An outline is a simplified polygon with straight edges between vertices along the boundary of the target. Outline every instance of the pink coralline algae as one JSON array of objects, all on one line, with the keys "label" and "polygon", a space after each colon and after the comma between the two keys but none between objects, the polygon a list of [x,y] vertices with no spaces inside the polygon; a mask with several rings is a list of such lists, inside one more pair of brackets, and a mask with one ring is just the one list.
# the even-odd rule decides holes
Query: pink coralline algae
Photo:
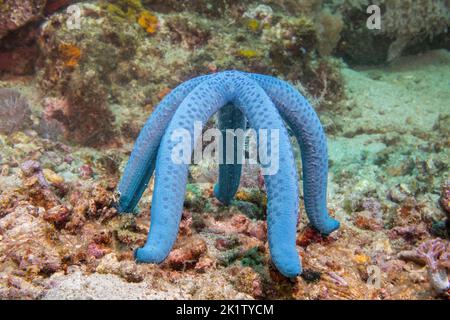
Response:
[{"label": "pink coralline algae", "polygon": [[207,250],[206,244],[203,239],[195,238],[177,248],[171,251],[166,261],[168,265],[174,269],[182,270],[186,270],[187,268],[194,267],[199,260],[202,255],[204,255]]},{"label": "pink coralline algae", "polygon": [[88,245],[88,251],[87,249],[88,256],[91,256],[97,259],[101,258],[102,257],[109,251],[103,248],[99,245],[95,243],[92,243]]},{"label": "pink coralline algae", "polygon": [[94,172],[92,168],[88,165],[82,165],[79,169],[79,176],[83,179],[87,179],[91,178],[94,174]]},{"label": "pink coralline algae", "polygon": [[420,245],[417,250],[418,255],[426,261],[427,268],[430,281],[433,288],[436,292],[441,294],[446,293],[450,290],[450,284],[447,273],[447,270],[450,269],[450,247],[448,243],[442,240],[438,239],[433,239],[425,242]]},{"label": "pink coralline algae", "polygon": [[46,0],[23,0],[19,1],[15,0],[5,0],[1,2],[0,13],[0,39],[8,33],[8,32],[16,30],[25,25],[31,22],[36,21],[42,17],[46,4]]},{"label": "pink coralline algae", "polygon": [[6,134],[10,134],[25,127],[29,124],[30,120],[30,109],[27,101],[17,90],[11,89],[0,88],[0,133]]}]

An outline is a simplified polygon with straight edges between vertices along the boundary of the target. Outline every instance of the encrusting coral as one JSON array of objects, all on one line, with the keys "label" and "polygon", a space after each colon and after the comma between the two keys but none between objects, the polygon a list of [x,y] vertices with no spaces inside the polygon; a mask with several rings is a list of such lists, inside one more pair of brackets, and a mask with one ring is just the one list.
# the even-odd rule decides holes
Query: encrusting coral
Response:
[{"label": "encrusting coral", "polygon": [[[298,192],[296,168],[286,129],[278,112],[284,117],[294,131],[302,150],[305,202],[306,211],[312,225],[324,234],[328,234],[339,228],[339,223],[328,215],[326,204],[327,171],[328,169],[326,139],[317,115],[302,96],[288,84],[275,78],[254,74],[248,74],[236,71],[225,71],[217,74],[195,78],[181,85],[163,99],[160,105],[150,117],[138,138],[118,189],[120,194],[119,211],[124,212],[132,211],[142,195],[155,168],[156,174],[152,208],[152,222],[146,246],[136,251],[136,260],[144,262],[160,262],[166,258],[175,242],[180,221],[187,178],[187,163],[177,164],[170,160],[175,143],[170,140],[177,128],[183,128],[193,135],[193,119],[204,124],[217,111],[229,103],[237,107],[247,118],[253,129],[279,129],[279,170],[275,173],[266,173],[264,177],[268,198],[268,235],[273,262],[283,275],[293,277],[302,272],[295,245],[298,208]],[[229,200],[236,193],[241,170],[236,170],[220,170],[218,186],[215,190],[217,198]],[[229,117],[229,113],[222,113],[222,123]],[[240,122],[241,117],[237,117],[231,128]],[[274,147],[271,141],[268,150]],[[230,180],[227,175],[234,175]]]}]

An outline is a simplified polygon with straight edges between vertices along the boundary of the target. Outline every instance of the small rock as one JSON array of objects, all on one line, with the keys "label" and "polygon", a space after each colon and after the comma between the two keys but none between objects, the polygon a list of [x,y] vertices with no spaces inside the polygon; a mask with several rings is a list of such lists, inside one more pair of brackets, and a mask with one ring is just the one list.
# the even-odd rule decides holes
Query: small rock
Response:
[{"label": "small rock", "polygon": [[256,238],[261,241],[265,242],[267,239],[267,226],[266,222],[262,221],[259,221],[255,223],[251,223],[248,229],[248,234],[253,237]]},{"label": "small rock", "polygon": [[423,266],[426,264],[426,260],[416,251],[418,250],[403,250],[405,251],[401,251],[397,254],[397,258],[406,261],[411,261],[418,264]]},{"label": "small rock", "polygon": [[120,266],[120,262],[119,262],[115,253],[109,253],[104,256],[101,260],[99,264],[96,269],[96,272],[104,274],[109,274],[107,273],[115,274],[119,274]]},{"label": "small rock", "polygon": [[71,214],[71,219],[69,220],[65,226],[65,229],[69,231],[70,232],[75,232],[78,230],[85,224],[86,220],[85,216],[75,208],[72,215]]},{"label": "small rock", "polygon": [[126,260],[119,262],[117,257],[115,253],[108,253],[101,259],[99,264],[96,269],[96,272],[104,274],[114,274],[120,276],[129,282],[139,282],[143,280],[143,275],[138,266],[134,261]]},{"label": "small rock", "polygon": [[304,269],[302,274],[301,275],[302,278],[308,283],[315,283],[319,281],[321,279],[322,275],[320,272],[309,269]]},{"label": "small rock", "polygon": [[74,160],[74,158],[70,155],[66,155],[64,158],[64,162],[69,163],[67,164],[71,164]]},{"label": "small rock", "polygon": [[232,281],[234,285],[237,290],[251,295],[256,298],[260,298],[264,297],[262,280],[260,275],[250,267],[246,267],[242,268],[234,268],[230,270],[233,277]]},{"label": "small rock", "polygon": [[354,256],[353,259],[357,264],[366,264],[370,262],[370,257],[366,255],[362,254],[358,254]]},{"label": "small rock", "polygon": [[354,221],[356,226],[361,229],[374,231],[381,230],[383,227],[383,221],[373,214],[372,212],[365,210],[366,211],[359,212],[355,214]]},{"label": "small rock", "polygon": [[98,244],[94,243],[90,243],[92,244],[89,244],[87,252],[88,256],[91,257],[91,256],[97,259],[101,258],[105,255],[106,251],[105,249],[101,248]]},{"label": "small rock", "polygon": [[305,248],[309,246],[310,244],[315,243],[319,243],[326,242],[327,239],[324,237],[312,227],[306,227],[304,231],[299,234],[297,238],[297,245],[298,245]]},{"label": "small rock", "polygon": [[42,171],[46,180],[52,184],[61,184],[64,182],[64,178],[57,174],[53,171],[49,169],[43,169]]},{"label": "small rock", "polygon": [[10,172],[10,170],[9,165],[5,164],[3,165],[2,166],[0,171],[0,175],[3,176],[8,176]]},{"label": "small rock", "polygon": [[235,229],[237,233],[242,233],[246,232],[249,226],[250,222],[248,218],[244,215],[239,214],[232,217],[231,224]]},{"label": "small rock", "polygon": [[103,231],[96,233],[93,238],[93,241],[97,244],[108,244],[111,242],[112,236],[112,232],[110,231]]},{"label": "small rock", "polygon": [[216,261],[213,259],[207,256],[202,256],[199,260],[195,266],[195,271],[202,273],[206,272],[206,270],[215,268],[216,266]]},{"label": "small rock", "polygon": [[392,201],[396,203],[402,203],[409,195],[410,194],[406,191],[404,186],[399,185],[399,186],[392,188],[388,193],[388,198]]},{"label": "small rock", "polygon": [[239,242],[237,238],[233,237],[219,237],[221,238],[217,238],[215,242],[215,246],[218,250],[223,251],[229,250],[239,244]]},{"label": "small rock", "polygon": [[179,269],[184,270],[195,265],[199,259],[207,250],[206,244],[204,240],[200,238],[195,238],[190,241],[186,243],[181,247],[171,251],[166,261],[168,265],[175,269]]},{"label": "small rock", "polygon": [[69,219],[71,214],[71,210],[67,208],[67,207],[63,205],[59,205],[49,209],[49,210],[45,211],[44,216],[43,214],[43,219],[54,224],[54,225],[58,227],[62,227],[66,224]]},{"label": "small rock", "polygon": [[24,162],[20,167],[24,176],[26,177],[30,177],[35,173],[42,170],[41,169],[40,163],[34,160],[28,160]]},{"label": "small rock", "polygon": [[143,280],[143,276],[139,271],[137,264],[133,261],[127,261],[129,260],[120,262],[119,273],[119,275],[129,282],[140,282]]}]

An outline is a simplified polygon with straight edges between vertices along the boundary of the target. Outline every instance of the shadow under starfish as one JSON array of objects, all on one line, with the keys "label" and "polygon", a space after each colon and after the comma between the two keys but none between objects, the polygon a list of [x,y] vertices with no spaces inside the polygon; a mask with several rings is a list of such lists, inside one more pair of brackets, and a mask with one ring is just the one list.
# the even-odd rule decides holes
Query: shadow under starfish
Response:
[{"label": "shadow under starfish", "polygon": [[[339,222],[329,216],[326,206],[328,163],[326,137],[316,113],[303,96],[288,83],[272,77],[235,71],[226,71],[195,78],[180,85],[164,98],[149,118],[138,137],[118,188],[120,195],[119,212],[132,212],[145,190],[156,166],[156,172],[151,214],[151,224],[147,242],[144,247],[137,250],[136,259],[141,262],[159,263],[167,257],[176,239],[182,212],[188,173],[188,164],[174,164],[171,157],[177,142],[172,139],[175,132],[181,128],[194,137],[194,122],[199,121],[204,125],[214,113],[219,112],[219,128],[223,130],[245,127],[246,118],[257,133],[260,129],[279,130],[279,170],[274,174],[264,175],[268,199],[267,218],[269,246],[273,262],[280,272],[287,277],[294,277],[302,272],[301,263],[296,248],[296,228],[298,217],[298,178],[293,154],[284,119],[294,132],[301,150],[305,208],[311,224],[322,234],[328,234],[339,228]],[[240,164],[220,164],[218,182],[214,189],[216,197],[227,205],[238,189],[242,169]],[[272,149],[269,142],[268,150]]]}]

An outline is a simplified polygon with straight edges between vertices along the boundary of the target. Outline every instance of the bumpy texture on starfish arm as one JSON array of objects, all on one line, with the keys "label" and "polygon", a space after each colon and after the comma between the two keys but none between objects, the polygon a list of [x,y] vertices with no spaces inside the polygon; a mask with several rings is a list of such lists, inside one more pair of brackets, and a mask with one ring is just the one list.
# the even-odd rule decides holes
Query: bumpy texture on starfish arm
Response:
[{"label": "bumpy texture on starfish arm", "polygon": [[173,115],[180,104],[193,89],[199,84],[211,76],[200,76],[192,79],[178,86],[167,95],[153,112],[142,129],[135,143],[133,151],[127,164],[118,188],[120,194],[119,207],[118,205],[119,212],[132,212],[137,204],[146,188],[155,168],[155,162],[157,149],[164,133]]},{"label": "bumpy texture on starfish arm", "polygon": [[294,133],[299,144],[301,152],[305,209],[311,224],[321,233],[326,235],[338,229],[340,225],[338,221],[330,217],[327,210],[327,197],[326,193],[327,189],[328,163],[327,146],[326,137],[318,116],[305,98],[292,86],[286,82],[270,76],[254,74],[247,74],[253,79],[263,88],[269,97],[273,100],[279,111]]},{"label": "bumpy texture on starfish arm", "polygon": [[[295,226],[297,221],[298,201],[297,184],[289,180],[296,180],[296,170],[287,134],[281,119],[281,115],[292,128],[301,148],[303,168],[305,206],[310,222],[322,233],[327,234],[339,228],[339,223],[329,216],[326,208],[327,168],[327,153],[325,136],[317,115],[304,98],[289,84],[272,77],[245,73],[236,71],[228,71],[221,73],[195,78],[179,86],[166,96],[153,113],[139,135],[119,187],[120,194],[119,211],[131,212],[135,207],[147,185],[155,167],[156,151],[161,159],[161,153],[165,153],[165,161],[158,160],[153,200],[151,229],[146,246],[136,252],[137,259],[146,262],[160,262],[167,256],[175,240],[181,215],[187,174],[187,166],[173,168],[167,150],[174,147],[168,139],[169,131],[182,126],[192,128],[193,122],[200,119],[204,124],[213,113],[219,110],[219,126],[221,130],[240,128],[245,128],[245,117],[248,118],[253,129],[271,129],[280,126],[284,135],[280,137],[280,166],[284,171],[281,177],[289,176],[287,180],[278,176],[265,176],[268,198],[268,231],[269,245],[274,263],[285,276],[293,276],[301,272],[301,266],[295,248]],[[219,169],[219,178],[215,188],[215,197],[227,204],[234,196],[239,184],[241,169],[241,165],[220,164]],[[265,117],[258,117],[258,111],[264,112]],[[267,96],[274,101],[279,114]],[[163,134],[166,139],[159,145]],[[257,98],[248,96],[256,93]],[[290,170],[291,176],[285,173]],[[167,167],[174,169],[172,173]],[[173,193],[174,197],[167,196]],[[176,116],[172,117],[176,110]]]},{"label": "bumpy texture on starfish arm", "polygon": [[272,259],[277,268],[286,276],[295,276],[301,273],[301,264],[296,248],[296,229],[298,209],[298,201],[297,178],[294,159],[288,135],[281,118],[272,102],[261,88],[252,80],[237,72],[223,72],[202,83],[193,90],[182,103],[172,119],[162,140],[157,156],[155,185],[152,203],[152,220],[148,240],[144,247],[137,250],[136,257],[138,261],[151,262],[160,262],[165,259],[174,244],[178,231],[187,179],[187,164],[174,164],[171,159],[172,151],[177,142],[171,140],[173,133],[180,128],[188,130],[193,137],[194,131],[192,119],[205,123],[215,112],[228,103],[232,103],[241,109],[255,130],[264,129],[278,129],[280,141],[279,146],[280,166],[277,174],[265,176],[268,196],[268,236]]},{"label": "bumpy texture on starfish arm", "polygon": [[[299,144],[302,158],[303,186],[306,212],[313,227],[323,234],[329,234],[339,228],[339,222],[329,216],[326,206],[326,198],[328,167],[327,147],[325,135],[318,116],[305,98],[292,86],[285,82],[273,77],[255,74],[245,74],[256,81],[276,105],[281,115],[293,131]],[[236,164],[232,165],[219,165],[219,183],[215,186],[221,186],[221,190],[227,190],[226,196],[222,194],[218,199],[227,204],[235,196],[241,173],[241,165]],[[226,117],[223,121],[236,118],[240,115],[240,111],[230,106],[225,113],[219,113],[219,124],[222,117]],[[226,124],[234,128],[242,127],[241,123]],[[225,187],[226,182],[234,185]]]},{"label": "bumpy texture on starfish arm", "polygon": [[[214,196],[223,203],[228,205],[234,197],[239,186],[242,168],[242,162],[238,160],[238,154],[242,155],[242,149],[238,149],[238,141],[232,136],[227,134],[227,129],[240,129],[245,130],[246,126],[246,120],[244,115],[238,108],[231,104],[229,104],[221,108],[218,112],[218,125],[222,135],[222,148],[220,149],[222,152],[219,156],[223,162],[219,166],[219,175],[218,182],[214,187]],[[233,159],[227,159],[227,154],[226,149],[230,139],[233,144]]]}]

